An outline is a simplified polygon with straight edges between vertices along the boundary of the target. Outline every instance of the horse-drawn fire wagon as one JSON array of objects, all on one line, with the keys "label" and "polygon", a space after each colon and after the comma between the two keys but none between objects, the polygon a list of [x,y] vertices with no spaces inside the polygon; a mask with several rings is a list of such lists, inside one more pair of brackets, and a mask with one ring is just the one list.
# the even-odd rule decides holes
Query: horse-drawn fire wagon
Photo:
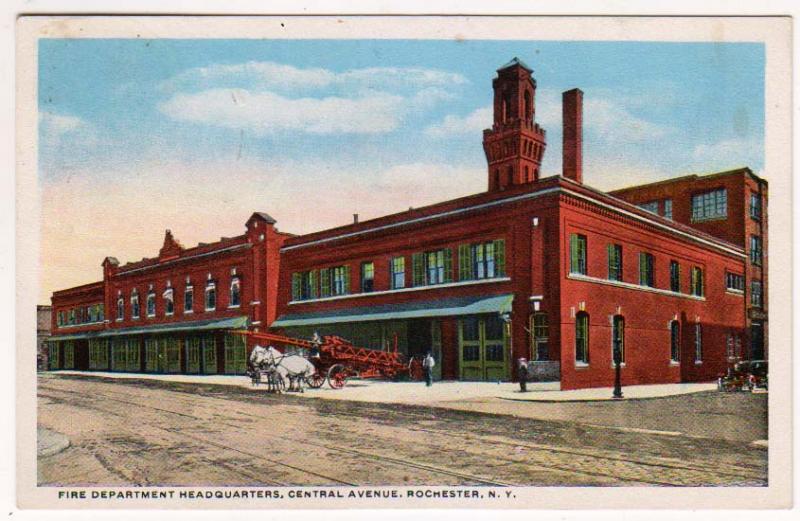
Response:
[{"label": "horse-drawn fire wagon", "polygon": [[259,344],[266,343],[285,353],[289,350],[302,351],[315,368],[315,372],[305,379],[311,388],[320,388],[327,381],[331,388],[338,389],[343,387],[349,378],[377,378],[396,379],[405,375],[414,380],[421,380],[423,376],[422,361],[413,357],[407,360],[405,356],[397,350],[397,338],[391,350],[380,350],[357,347],[347,340],[337,336],[322,336],[317,342],[264,332],[238,331],[236,332],[249,337]]}]

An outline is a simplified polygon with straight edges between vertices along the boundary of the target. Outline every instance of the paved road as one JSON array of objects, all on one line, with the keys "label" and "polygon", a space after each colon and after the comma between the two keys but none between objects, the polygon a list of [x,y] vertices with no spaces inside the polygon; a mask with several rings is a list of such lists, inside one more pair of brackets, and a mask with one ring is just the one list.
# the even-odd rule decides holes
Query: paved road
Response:
[{"label": "paved road", "polygon": [[[39,425],[68,436],[72,446],[59,454],[39,459],[40,484],[45,485],[530,485],[546,486],[563,485],[766,485],[766,451],[751,447],[747,441],[635,432],[604,426],[590,426],[579,421],[547,420],[433,408],[331,401],[251,393],[244,389],[138,381],[104,381],[96,379],[47,375],[39,379]],[[740,395],[731,397],[730,410],[750,411],[759,397]],[[614,413],[619,417],[640,415],[640,405],[632,402]],[[694,421],[714,421],[712,413]],[[668,400],[661,415],[671,415]]]}]

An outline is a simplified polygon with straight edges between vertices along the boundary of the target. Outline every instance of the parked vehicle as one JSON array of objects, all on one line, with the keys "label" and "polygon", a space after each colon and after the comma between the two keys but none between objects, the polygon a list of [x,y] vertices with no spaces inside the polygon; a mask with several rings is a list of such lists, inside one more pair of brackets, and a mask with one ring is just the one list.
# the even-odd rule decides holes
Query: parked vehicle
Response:
[{"label": "parked vehicle", "polygon": [[719,377],[718,383],[719,389],[726,392],[743,391],[751,391],[757,389],[768,389],[768,362],[763,360],[755,360],[753,361],[740,361],[733,364],[729,367],[727,372]]}]

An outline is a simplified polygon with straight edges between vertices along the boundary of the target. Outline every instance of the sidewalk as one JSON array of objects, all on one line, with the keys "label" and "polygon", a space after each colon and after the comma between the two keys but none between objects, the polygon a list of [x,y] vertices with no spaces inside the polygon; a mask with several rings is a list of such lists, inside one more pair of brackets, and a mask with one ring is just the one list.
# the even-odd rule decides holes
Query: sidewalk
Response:
[{"label": "sidewalk", "polygon": [[37,457],[47,457],[58,453],[69,447],[70,443],[69,439],[65,436],[61,434],[42,427],[37,427]]},{"label": "sidewalk", "polygon": [[[520,392],[518,384],[512,383],[446,381],[436,382],[429,388],[421,382],[392,382],[377,380],[349,380],[343,389],[332,389],[326,384],[320,389],[306,388],[305,393],[290,393],[298,397],[378,403],[391,403],[421,405],[441,405],[450,402],[493,400],[497,399],[521,402],[588,402],[612,400],[612,387],[561,391],[559,382],[529,383],[527,393]],[[258,392],[266,392],[266,386],[252,387],[249,377],[226,375],[166,375],[126,373],[68,371],[59,371],[51,374],[77,375],[124,380],[129,379],[166,381],[170,382],[233,386]],[[625,386],[623,392],[626,400],[650,399],[716,390],[718,384],[714,383],[692,383]]]}]

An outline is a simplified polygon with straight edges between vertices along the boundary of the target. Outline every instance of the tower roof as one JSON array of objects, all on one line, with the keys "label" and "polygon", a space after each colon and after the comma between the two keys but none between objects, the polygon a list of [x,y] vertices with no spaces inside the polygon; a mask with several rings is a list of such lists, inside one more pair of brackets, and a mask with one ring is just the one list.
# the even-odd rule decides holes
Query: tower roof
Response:
[{"label": "tower roof", "polygon": [[498,72],[515,66],[519,66],[525,69],[530,72],[533,70],[524,62],[517,57],[515,57],[497,70]]}]

